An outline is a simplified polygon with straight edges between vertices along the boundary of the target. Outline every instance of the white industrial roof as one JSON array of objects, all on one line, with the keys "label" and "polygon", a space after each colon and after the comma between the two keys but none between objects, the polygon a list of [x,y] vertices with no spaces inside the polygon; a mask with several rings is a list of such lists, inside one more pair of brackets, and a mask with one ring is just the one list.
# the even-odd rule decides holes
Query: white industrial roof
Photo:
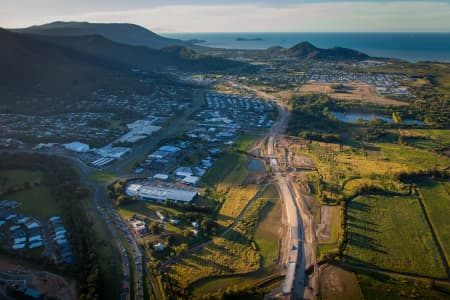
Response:
[{"label": "white industrial roof", "polygon": [[189,184],[195,184],[199,182],[200,178],[201,177],[195,176],[187,176],[181,180],[184,181],[182,182]]},{"label": "white industrial roof", "polygon": [[143,198],[147,199],[164,200],[169,199],[167,200],[172,200],[188,202],[193,200],[198,193],[196,191],[188,190],[177,189],[158,187],[146,185],[140,187],[137,192],[137,195]]},{"label": "white industrial roof", "polygon": [[167,146],[163,146],[158,149],[160,151],[168,152],[173,153],[175,153],[181,150],[179,147],[169,146],[165,145]]},{"label": "white industrial roof", "polygon": [[162,180],[166,180],[170,177],[166,174],[157,173],[159,174],[155,174],[153,177],[153,178]]},{"label": "white industrial roof", "polygon": [[85,152],[89,150],[89,145],[76,141],[75,142],[69,143],[64,144],[63,146],[67,149],[77,152]]},{"label": "white industrial roof", "polygon": [[127,186],[126,190],[126,194],[129,196],[136,196],[138,191],[141,186],[142,188],[142,184],[131,184]]}]

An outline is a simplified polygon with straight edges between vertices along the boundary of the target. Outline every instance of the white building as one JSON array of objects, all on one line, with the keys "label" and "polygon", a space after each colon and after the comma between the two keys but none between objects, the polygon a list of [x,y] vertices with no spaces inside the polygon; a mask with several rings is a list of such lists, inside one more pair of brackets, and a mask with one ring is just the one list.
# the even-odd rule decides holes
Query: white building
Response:
[{"label": "white building", "polygon": [[166,180],[170,177],[166,174],[157,173],[159,174],[156,174],[152,177],[155,179],[162,180]]},{"label": "white building", "polygon": [[163,247],[162,243],[158,243],[153,246],[153,247],[155,251],[163,251],[164,249],[164,245]]},{"label": "white building", "polygon": [[180,167],[175,170],[175,175],[179,177],[183,177],[192,176],[193,174],[192,169],[189,167]]},{"label": "white building", "polygon": [[89,151],[89,145],[76,141],[75,142],[63,144],[64,148],[65,148],[72,151],[81,153]]},{"label": "white building", "polygon": [[190,176],[192,175],[184,177],[181,181],[186,184],[193,185],[197,184],[200,180],[200,177],[196,176]]},{"label": "white building", "polygon": [[189,202],[195,199],[199,192],[196,191],[179,189],[160,187],[150,185],[134,184],[130,184],[126,189],[126,194],[130,196],[136,196],[143,200],[153,200],[160,201],[169,200],[174,201]]}]

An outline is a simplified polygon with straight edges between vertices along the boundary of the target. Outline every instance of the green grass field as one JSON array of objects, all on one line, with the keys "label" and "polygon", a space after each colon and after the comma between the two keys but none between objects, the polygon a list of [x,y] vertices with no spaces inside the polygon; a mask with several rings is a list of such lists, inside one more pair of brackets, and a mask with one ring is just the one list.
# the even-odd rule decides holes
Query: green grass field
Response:
[{"label": "green grass field", "polygon": [[450,146],[450,130],[442,129],[431,129],[427,130],[423,129],[412,129],[410,130],[402,130],[402,133],[407,139],[408,144],[412,144],[416,147],[428,150],[438,150]]},{"label": "green grass field", "polygon": [[168,214],[172,216],[177,216],[181,214],[178,210],[164,205],[153,202],[147,201],[136,201],[121,205],[118,210],[119,215],[123,218],[127,218],[132,216],[136,214],[143,216],[147,216],[153,218],[159,218],[156,213],[158,211]]},{"label": "green grass field", "polygon": [[51,196],[49,191],[47,187],[42,186],[38,186],[22,191],[9,195],[7,199],[19,201],[23,204],[16,210],[26,215],[36,217],[42,220],[46,220],[52,216],[56,215],[60,215],[60,211],[55,201]]},{"label": "green grass field", "polygon": [[242,210],[258,191],[258,186],[250,184],[246,186],[244,183],[249,173],[248,166],[249,159],[246,155],[230,154],[225,154],[214,166],[207,175],[205,182],[215,183],[214,188],[221,195],[223,195],[224,201],[219,209],[218,218],[218,223],[223,226],[227,226],[231,224],[234,219],[240,214]]},{"label": "green grass field", "polygon": [[5,178],[4,184],[0,184],[0,192],[4,192],[10,188],[19,187],[23,187],[26,182],[30,183],[37,181],[39,181],[42,176],[42,172],[38,171],[34,171],[15,169],[13,170],[6,170],[0,171],[0,178]]},{"label": "green grass field", "polygon": [[258,186],[254,185],[248,185],[244,187],[231,187],[226,190],[225,195],[225,200],[219,211],[218,217],[217,219],[219,224],[223,226],[229,226],[233,221],[242,211],[249,202],[256,194],[258,191]]},{"label": "green grass field", "polygon": [[422,197],[425,208],[438,238],[443,248],[448,262],[450,259],[450,220],[449,222],[450,214],[450,196],[448,192],[445,188],[443,182],[435,181],[429,179],[425,179],[419,183],[419,191]]},{"label": "green grass field", "polygon": [[266,206],[263,210],[260,216],[261,220],[258,225],[255,232],[254,237],[259,252],[262,258],[262,267],[266,274],[273,272],[279,252],[279,231],[282,214],[282,208],[277,189],[272,184],[262,193],[260,198],[263,198],[269,200]]},{"label": "green grass field", "polygon": [[277,191],[270,186],[250,208],[232,231],[223,237],[215,238],[212,243],[200,251],[184,259],[172,267],[169,275],[183,287],[189,287],[195,297],[234,285],[243,286],[255,285],[267,276],[275,273],[274,262],[278,255],[278,224],[274,229],[273,225],[279,220],[281,213]]},{"label": "green grass field", "polygon": [[222,181],[227,175],[229,173],[235,168],[239,161],[240,155],[233,153],[224,153],[214,164],[214,165],[207,173],[204,177],[203,180],[204,183],[209,186],[213,186],[218,183]]},{"label": "green grass field", "polygon": [[358,271],[356,274],[365,300],[375,300],[384,299],[388,300],[407,299],[425,299],[435,300],[450,299],[450,287],[448,284],[444,285],[436,283],[434,288],[432,283],[428,280],[415,280],[398,277],[393,277],[381,274]]},{"label": "green grass field", "polygon": [[403,165],[407,166],[408,170],[411,171],[426,169],[434,169],[432,168],[442,169],[448,167],[450,164],[450,159],[442,155],[422,149],[401,145],[384,143],[378,145],[381,149],[385,158],[393,162],[400,163]]},{"label": "green grass field", "polygon": [[347,216],[349,221],[347,244],[344,254],[347,262],[402,272],[406,272],[442,278],[447,276],[429,228],[422,212],[417,198],[411,197],[365,196],[360,196],[349,202]]},{"label": "green grass field", "polygon": [[249,134],[244,134],[239,137],[234,146],[239,150],[242,151],[246,151],[261,137],[253,135]]},{"label": "green grass field", "polygon": [[[42,220],[45,220],[52,216],[60,214],[60,211],[54,200],[51,196],[47,187],[41,185],[37,186],[32,185],[33,182],[39,182],[43,172],[36,171],[22,170],[15,169],[13,170],[4,170],[0,172],[0,176],[6,178],[2,187],[2,191],[5,191],[11,188],[21,188],[22,190],[9,194],[4,197],[10,200],[15,200],[22,203],[17,210],[17,211],[26,215],[36,217]],[[23,188],[26,183],[30,183],[30,187],[23,189]]]},{"label": "green grass field", "polygon": [[116,178],[117,177],[113,174],[105,172],[96,172],[91,174],[90,174],[86,179],[91,182],[98,183],[108,183],[114,181]]}]

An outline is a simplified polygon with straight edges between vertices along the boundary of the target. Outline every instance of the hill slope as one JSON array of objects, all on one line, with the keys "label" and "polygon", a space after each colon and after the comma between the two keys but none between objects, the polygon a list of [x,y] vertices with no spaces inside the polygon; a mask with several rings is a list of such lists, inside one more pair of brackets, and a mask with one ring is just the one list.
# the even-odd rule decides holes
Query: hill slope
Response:
[{"label": "hill slope", "polygon": [[123,71],[124,67],[119,64],[89,56],[76,51],[57,46],[40,39],[30,36],[25,36],[2,29],[0,29],[0,87],[2,91],[9,91],[26,88],[32,91],[34,87],[44,88],[51,85],[55,90],[62,90],[68,87],[67,83],[83,80],[94,80],[101,74],[106,72]]},{"label": "hill slope", "polygon": [[175,45],[180,46],[189,46],[190,44],[181,40],[165,38],[143,27],[134,24],[118,23],[99,23],[77,22],[55,22],[21,29],[14,29],[13,31],[20,33],[35,34],[53,36],[75,36],[100,35],[108,39],[119,43],[138,46],[146,46],[150,48],[159,49],[166,47]]},{"label": "hill slope", "polygon": [[367,54],[354,50],[340,47],[336,47],[327,49],[318,48],[308,42],[304,42],[297,44],[290,48],[274,47],[264,50],[268,55],[275,56],[282,56],[280,55],[296,58],[302,60],[361,60],[369,58]]},{"label": "hill slope", "polygon": [[174,46],[158,50],[149,48],[144,46],[131,46],[111,41],[99,35],[93,35],[89,36],[71,36],[67,37],[55,36],[35,36],[39,39],[47,42],[56,46],[61,47],[100,59],[103,59],[124,65],[130,68],[138,68],[149,71],[161,71],[171,67],[186,71],[197,71],[226,70],[242,66],[243,64],[220,58],[211,57],[199,54],[190,49],[179,46]]},{"label": "hill slope", "polygon": [[227,60],[200,55],[189,49],[177,46],[161,50],[151,49],[144,46],[133,46],[116,43],[98,35],[62,37],[22,34],[9,31],[0,28],[0,96],[0,112],[16,111],[21,112],[47,107],[55,111],[61,110],[68,102],[85,98],[95,90],[102,89],[110,90],[117,88],[133,90],[140,80],[135,73],[130,70],[137,67],[145,72],[145,77],[150,78],[153,83],[179,84],[173,78],[159,73],[173,67],[185,71],[229,70],[246,66],[240,63]]}]

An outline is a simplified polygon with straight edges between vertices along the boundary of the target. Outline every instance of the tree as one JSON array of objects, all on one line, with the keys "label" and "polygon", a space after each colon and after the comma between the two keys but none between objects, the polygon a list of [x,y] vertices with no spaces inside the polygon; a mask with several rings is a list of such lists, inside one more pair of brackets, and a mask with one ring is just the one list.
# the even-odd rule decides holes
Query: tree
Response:
[{"label": "tree", "polygon": [[157,235],[162,233],[163,229],[161,223],[157,222],[151,222],[148,227],[148,230],[153,234]]},{"label": "tree", "polygon": [[176,247],[174,247],[174,250],[177,256],[178,255],[185,254],[188,249],[188,245],[186,243],[182,243],[182,244]]},{"label": "tree", "polygon": [[392,118],[395,124],[401,124],[401,116],[397,113],[399,112],[393,112],[392,114]]},{"label": "tree", "polygon": [[168,234],[167,240],[167,244],[169,247],[174,245],[176,241],[176,237],[172,234],[170,234],[169,236]]},{"label": "tree", "polygon": [[210,234],[213,230],[217,228],[217,223],[213,220],[209,218],[205,218],[202,222],[201,225],[201,229],[205,232]]}]

